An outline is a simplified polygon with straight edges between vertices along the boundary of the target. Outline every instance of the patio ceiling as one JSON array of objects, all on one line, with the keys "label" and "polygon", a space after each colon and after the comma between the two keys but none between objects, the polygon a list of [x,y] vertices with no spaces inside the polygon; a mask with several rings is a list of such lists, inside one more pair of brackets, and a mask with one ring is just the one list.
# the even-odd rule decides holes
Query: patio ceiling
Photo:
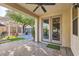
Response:
[{"label": "patio ceiling", "polygon": [[[38,14],[36,15],[41,16],[48,13],[54,12],[58,10],[62,10],[67,8],[67,7],[71,5],[69,2],[69,4],[67,3],[57,3],[54,5],[43,5],[45,8],[47,12],[44,12],[40,6],[34,13],[33,11],[37,6],[37,4],[30,4],[24,3],[20,3],[19,5],[27,9],[35,14]],[[65,8],[64,9],[64,7],[65,7]]]},{"label": "patio ceiling", "polygon": [[41,7],[40,7],[34,12],[32,11],[36,8],[37,4],[35,4],[27,3],[29,4],[25,3],[7,3],[4,5],[7,5],[11,7],[12,8],[14,8],[23,12],[32,16],[37,17],[37,18],[46,14],[55,12],[60,10],[61,11],[66,9],[67,8],[71,5],[73,4],[70,3],[57,3],[54,5],[42,5],[45,7],[46,11],[46,12],[43,11]]}]

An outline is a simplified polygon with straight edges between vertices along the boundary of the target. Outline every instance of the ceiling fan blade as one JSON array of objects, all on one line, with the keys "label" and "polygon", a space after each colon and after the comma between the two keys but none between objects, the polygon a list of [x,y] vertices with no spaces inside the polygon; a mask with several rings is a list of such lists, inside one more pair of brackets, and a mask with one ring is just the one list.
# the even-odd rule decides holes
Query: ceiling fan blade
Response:
[{"label": "ceiling fan blade", "polygon": [[45,12],[47,12],[45,8],[43,7],[45,6],[41,6],[42,10]]},{"label": "ceiling fan blade", "polygon": [[72,4],[76,7],[79,7],[79,3],[74,3]]},{"label": "ceiling fan blade", "polygon": [[55,5],[57,3],[25,3],[28,4],[32,4],[43,5]]},{"label": "ceiling fan blade", "polygon": [[39,6],[38,6],[32,11],[35,12],[38,8]]},{"label": "ceiling fan blade", "polygon": [[41,3],[39,4],[46,5],[55,5],[57,3]]}]

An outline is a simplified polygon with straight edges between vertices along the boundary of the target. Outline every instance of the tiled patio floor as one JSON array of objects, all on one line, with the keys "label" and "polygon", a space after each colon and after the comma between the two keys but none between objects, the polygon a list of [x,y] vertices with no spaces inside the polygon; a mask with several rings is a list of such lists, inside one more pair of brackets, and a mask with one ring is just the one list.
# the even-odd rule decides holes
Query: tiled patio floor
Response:
[{"label": "tiled patio floor", "polygon": [[0,44],[0,55],[3,56],[57,56],[61,55],[60,52],[60,51],[52,49],[46,47],[46,44],[42,43],[36,43],[32,41],[22,40],[21,41],[13,42],[2,44]]}]

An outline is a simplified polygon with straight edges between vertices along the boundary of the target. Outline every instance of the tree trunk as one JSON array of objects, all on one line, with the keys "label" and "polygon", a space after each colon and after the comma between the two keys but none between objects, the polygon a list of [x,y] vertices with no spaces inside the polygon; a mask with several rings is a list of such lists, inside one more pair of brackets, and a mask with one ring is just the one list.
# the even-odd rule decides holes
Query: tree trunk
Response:
[{"label": "tree trunk", "polygon": [[25,23],[23,26],[23,33],[25,33]]}]

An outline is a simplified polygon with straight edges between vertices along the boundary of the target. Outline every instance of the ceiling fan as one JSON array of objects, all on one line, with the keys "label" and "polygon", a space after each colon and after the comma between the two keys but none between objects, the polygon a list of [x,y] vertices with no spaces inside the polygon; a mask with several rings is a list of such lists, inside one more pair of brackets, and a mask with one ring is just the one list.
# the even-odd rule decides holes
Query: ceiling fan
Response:
[{"label": "ceiling fan", "polygon": [[79,7],[79,3],[74,3],[72,4],[76,7]]},{"label": "ceiling fan", "polygon": [[40,6],[41,8],[44,12],[48,12],[47,11],[44,6],[49,5],[55,5],[57,3],[31,3],[29,4],[33,4],[37,5],[35,9],[32,11],[35,12]]}]

